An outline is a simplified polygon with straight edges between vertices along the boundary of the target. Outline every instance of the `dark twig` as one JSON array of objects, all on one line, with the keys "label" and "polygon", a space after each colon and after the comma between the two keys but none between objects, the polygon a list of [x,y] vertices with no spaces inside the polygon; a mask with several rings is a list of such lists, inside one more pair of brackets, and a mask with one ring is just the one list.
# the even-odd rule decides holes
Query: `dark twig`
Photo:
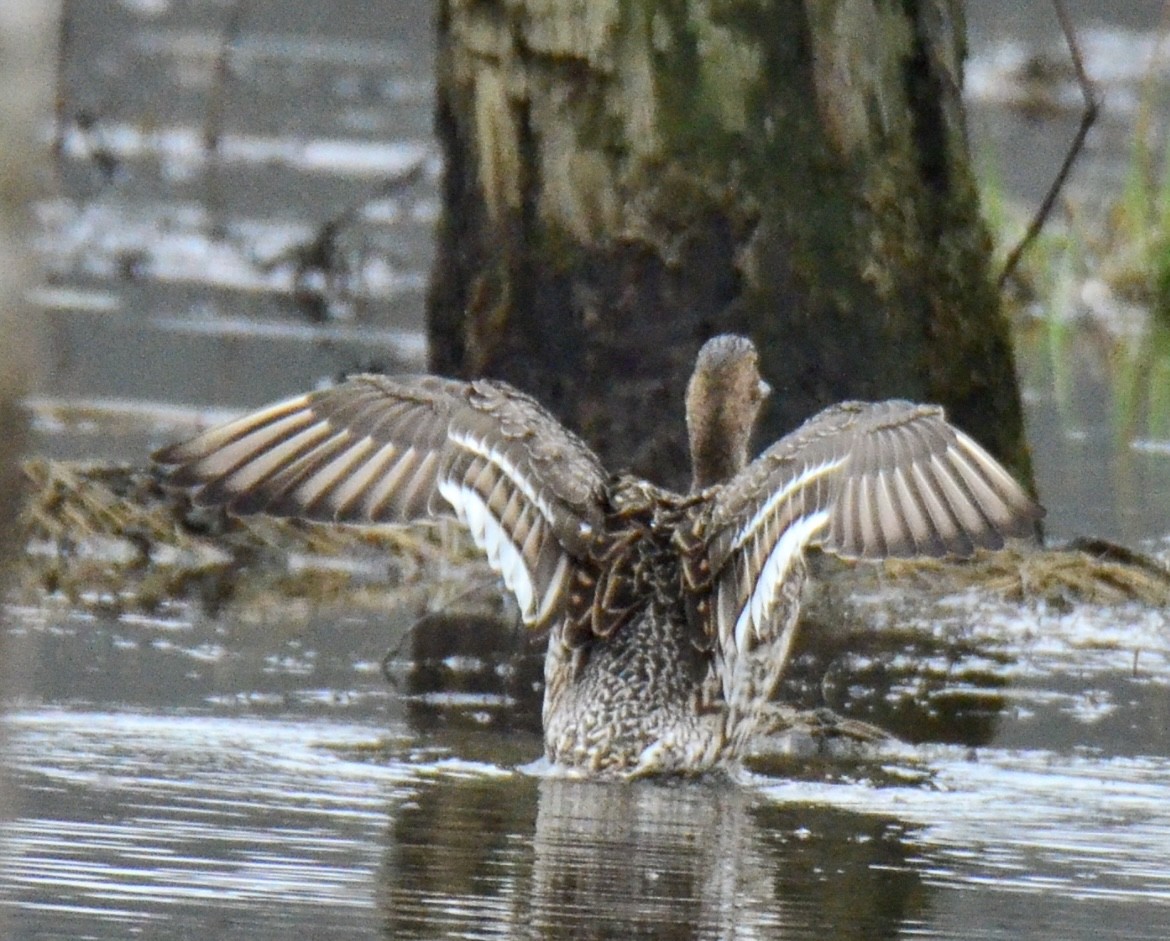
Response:
[{"label": "dark twig", "polygon": [[333,305],[348,289],[348,267],[341,248],[342,237],[359,219],[370,202],[386,198],[416,183],[425,174],[425,160],[420,160],[398,175],[382,182],[317,227],[315,235],[307,241],[287,248],[276,257],[261,264],[262,269],[269,270],[291,262],[293,268],[294,296],[313,322],[323,322],[329,319]]},{"label": "dark twig", "polygon": [[998,278],[997,287],[1001,289],[1016,268],[1024,252],[1042,229],[1071,170],[1074,163],[1081,153],[1088,132],[1098,116],[1099,105],[1094,87],[1085,70],[1076,35],[1062,0],[1053,0],[1053,5],[1068,47],[1084,102],[1080,125],[1072,141],[1058,172],[1026,231],[1009,255]]},{"label": "dark twig", "polygon": [[203,144],[209,154],[216,154],[222,141],[225,107],[232,69],[231,56],[238,39],[243,19],[243,0],[238,0],[230,10],[221,35],[218,51],[212,67],[212,74],[203,129]]},{"label": "dark twig", "polygon": [[227,15],[212,69],[202,134],[204,150],[208,161],[205,199],[211,220],[210,235],[217,239],[226,238],[226,204],[221,191],[220,165],[225,122],[225,113],[232,74],[232,55],[237,45],[244,16],[245,0],[235,0]]},{"label": "dark twig", "polygon": [[61,166],[65,156],[67,137],[76,130],[78,156],[84,155],[97,171],[103,184],[108,184],[115,180],[122,169],[122,161],[105,140],[101,125],[105,109],[101,104],[83,106],[74,99],[79,98],[70,82],[70,68],[77,53],[73,2],[66,0],[62,3],[57,38],[57,69],[54,111],[54,129],[51,149],[54,160],[53,172],[60,182]]},{"label": "dark twig", "polygon": [[54,129],[52,147],[54,162],[54,172],[59,174],[64,147],[64,138],[66,131],[66,103],[69,93],[67,67],[73,51],[74,41],[72,6],[69,0],[65,0],[61,6],[58,34],[56,83],[54,107]]}]

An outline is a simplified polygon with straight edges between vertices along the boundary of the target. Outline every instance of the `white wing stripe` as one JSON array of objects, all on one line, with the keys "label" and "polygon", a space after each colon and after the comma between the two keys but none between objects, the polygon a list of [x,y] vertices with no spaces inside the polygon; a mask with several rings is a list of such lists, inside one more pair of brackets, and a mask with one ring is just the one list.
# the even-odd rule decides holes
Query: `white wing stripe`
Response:
[{"label": "white wing stripe", "polygon": [[[235,423],[216,439],[201,448],[198,468],[201,475],[207,477],[217,476],[228,472],[247,459],[249,463],[260,452],[271,444],[287,438],[292,431],[315,422],[315,417],[305,411],[298,411],[267,424],[253,423],[250,418],[242,421],[248,426],[237,440],[230,440],[233,435],[226,432],[239,433],[239,423]],[[200,444],[204,439],[196,439]]]},{"label": "white wing stripe", "polygon": [[451,505],[460,521],[466,525],[476,545],[486,553],[490,567],[501,576],[506,587],[513,592],[526,624],[536,623],[538,615],[535,604],[535,589],[529,572],[521,555],[479,494],[470,488],[462,487],[452,481],[440,480],[438,484],[439,492]]},{"label": "white wing stripe", "polygon": [[982,504],[984,509],[997,525],[1005,527],[1010,526],[1012,518],[1011,508],[1001,494],[996,492],[984,474],[985,467],[974,463],[969,455],[953,446],[947,450],[952,465],[958,472],[971,491]]},{"label": "white wing stripe", "polygon": [[902,520],[902,515],[893,495],[890,481],[885,470],[878,470],[874,484],[876,504],[880,525],[881,536],[887,551],[896,550],[905,551],[902,547],[908,541],[912,541]]},{"label": "white wing stripe", "polygon": [[336,456],[298,485],[293,498],[303,505],[310,505],[328,489],[333,486],[359,461],[367,454],[374,443],[368,436],[347,446]]},{"label": "white wing stripe", "polygon": [[430,490],[435,480],[435,470],[439,460],[437,452],[428,450],[422,456],[410,479],[396,496],[396,502],[399,510],[405,518],[412,519],[417,518],[426,512],[430,496]]},{"label": "white wing stripe", "polygon": [[959,522],[961,531],[978,533],[986,524],[977,503],[971,497],[961,477],[956,475],[949,463],[944,461],[940,455],[932,454],[930,458],[930,464],[940,485],[940,494],[949,504],[953,515]]},{"label": "white wing stripe", "polygon": [[828,510],[822,510],[811,515],[794,520],[774,545],[757,579],[750,598],[740,611],[734,630],[735,647],[741,652],[746,651],[750,632],[755,633],[754,627],[765,623],[770,615],[777,589],[784,581],[794,561],[814,534],[829,521]]},{"label": "white wing stripe", "polygon": [[327,447],[338,441],[345,432],[335,430],[326,422],[318,422],[307,427],[268,450],[260,450],[254,457],[232,472],[226,479],[225,484],[233,493],[243,493],[273,477],[280,477],[285,479],[299,467],[303,467],[302,462],[321,447]]},{"label": "white wing stripe", "polygon": [[884,546],[882,542],[875,506],[876,502],[873,493],[875,481],[871,476],[866,475],[857,480],[857,486],[859,497],[859,509],[862,551],[866,553],[876,552],[880,554]]},{"label": "white wing stripe", "polygon": [[362,465],[353,471],[338,487],[329,500],[337,513],[341,513],[385,471],[396,450],[394,443],[386,443]]},{"label": "white wing stripe", "polygon": [[916,462],[910,466],[910,472],[923,498],[924,504],[937,532],[945,544],[953,541],[960,525],[951,512],[948,505],[940,499],[939,486],[928,476],[922,464]]},{"label": "white wing stripe", "polygon": [[377,520],[385,502],[393,498],[397,490],[410,473],[414,470],[418,457],[418,451],[412,446],[401,452],[394,463],[366,496],[363,507],[366,516],[372,520]]},{"label": "white wing stripe", "polygon": [[558,550],[557,555],[558,560],[554,574],[548,581],[548,587],[544,596],[541,600],[541,607],[534,615],[531,622],[525,623],[543,623],[548,617],[554,605],[560,597],[561,588],[570,564],[569,556]]},{"label": "white wing stripe", "polygon": [[896,495],[896,502],[908,527],[916,551],[923,551],[929,548],[931,541],[935,539],[937,534],[929,518],[919,503],[919,499],[908,480],[905,467],[896,466],[892,473]]},{"label": "white wing stripe", "polygon": [[986,450],[966,434],[958,429],[954,429],[955,436],[958,444],[975,461],[981,472],[985,475],[1004,493],[1013,494],[1021,491],[1019,485],[1014,479]]},{"label": "white wing stripe", "polygon": [[772,513],[779,504],[786,500],[795,492],[813,482],[834,472],[845,463],[846,457],[839,457],[805,469],[802,473],[771,494],[755,513],[749,522],[739,530],[733,543],[733,549],[739,549]]},{"label": "white wing stripe", "polygon": [[496,467],[511,480],[514,484],[542,514],[547,519],[553,519],[554,515],[552,509],[546,500],[541,497],[532,486],[527,476],[499,449],[487,446],[485,442],[468,432],[450,431],[449,440],[485,460]]}]

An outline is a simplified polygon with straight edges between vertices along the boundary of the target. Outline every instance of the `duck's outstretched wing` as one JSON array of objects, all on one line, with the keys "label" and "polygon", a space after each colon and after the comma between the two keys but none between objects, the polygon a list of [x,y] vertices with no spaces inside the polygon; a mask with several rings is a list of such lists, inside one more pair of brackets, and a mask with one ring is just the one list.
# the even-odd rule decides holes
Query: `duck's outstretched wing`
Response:
[{"label": "duck's outstretched wing", "polygon": [[848,402],[826,409],[767,450],[732,480],[715,497],[708,533],[708,561],[714,581],[715,625],[722,640],[735,641],[766,633],[789,573],[806,544],[815,544],[840,556],[869,559],[918,556],[968,556],[977,548],[1001,548],[1005,537],[1031,535],[1043,511],[997,461],[969,437],[946,422],[942,408],[897,401],[877,403]]},{"label": "duck's outstretched wing", "polygon": [[160,450],[153,459],[169,467],[168,484],[197,489],[194,500],[200,505],[223,505],[238,515],[257,513],[354,524],[404,523],[437,515],[452,515],[461,520],[516,597],[526,623],[540,626],[559,610],[571,576],[571,557],[584,557],[603,528],[604,471],[593,452],[532,399],[506,384],[487,380],[467,383],[430,376],[396,378],[361,374],[333,388],[284,401],[205,432],[190,441]]}]

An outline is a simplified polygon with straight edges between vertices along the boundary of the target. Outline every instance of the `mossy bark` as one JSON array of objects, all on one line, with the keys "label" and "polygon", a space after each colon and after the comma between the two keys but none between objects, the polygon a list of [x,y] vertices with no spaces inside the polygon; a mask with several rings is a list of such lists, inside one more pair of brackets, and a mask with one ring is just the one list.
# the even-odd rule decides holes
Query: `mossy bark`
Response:
[{"label": "mossy bark", "polygon": [[694,355],[704,338],[727,329],[752,335],[763,351],[763,371],[776,390],[760,438],[772,440],[824,405],[841,399],[902,397],[945,404],[954,419],[1023,474],[1028,467],[1009,337],[989,271],[990,246],[969,165],[960,89],[964,39],[959,0],[561,0],[440,0],[438,129],[447,156],[443,215],[430,306],[432,367],[443,374],[499,376],[529,390],[585,436],[612,466],[625,466],[680,486],[687,478],[681,395]]}]

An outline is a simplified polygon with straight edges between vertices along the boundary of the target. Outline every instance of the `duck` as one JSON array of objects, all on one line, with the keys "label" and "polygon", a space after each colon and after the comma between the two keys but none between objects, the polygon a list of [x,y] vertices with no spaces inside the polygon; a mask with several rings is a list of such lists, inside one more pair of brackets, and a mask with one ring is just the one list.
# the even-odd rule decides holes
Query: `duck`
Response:
[{"label": "duck", "polygon": [[358,374],[330,388],[286,399],[156,452],[166,485],[188,491],[196,505],[225,507],[229,511],[371,527],[453,517],[461,522],[515,601],[524,625],[547,634],[542,714],[545,756],[552,766],[587,775],[698,774],[740,763],[775,726],[774,694],[787,666],[799,619],[807,548],[854,560],[919,557],[966,557],[1035,534],[1044,510],[988,451],[948,421],[941,407],[904,401],[844,402],[828,407],[749,460],[752,435],[769,387],[761,376],[758,350],[748,338],[727,334],[710,338],[700,349],[684,398],[693,479],[688,493],[678,493],[627,473],[608,473],[594,452],[534,399],[501,380]]}]

